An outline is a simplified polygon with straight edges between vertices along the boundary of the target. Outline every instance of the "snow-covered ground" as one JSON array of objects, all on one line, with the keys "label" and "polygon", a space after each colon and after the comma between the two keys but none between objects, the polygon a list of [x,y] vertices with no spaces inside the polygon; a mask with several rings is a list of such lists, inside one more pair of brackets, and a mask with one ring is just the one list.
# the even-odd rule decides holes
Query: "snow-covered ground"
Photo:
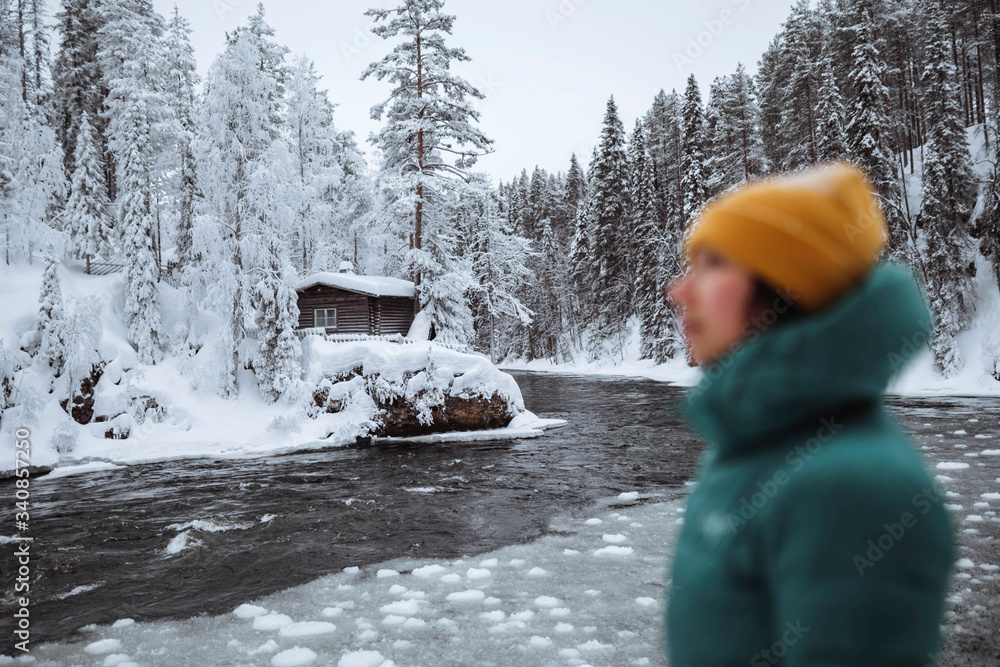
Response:
[{"label": "snow-covered ground", "polygon": [[[215,392],[216,367],[212,340],[220,322],[203,310],[196,319],[194,336],[203,344],[195,355],[185,355],[186,342],[166,335],[167,357],[153,367],[139,364],[119,315],[122,295],[122,275],[90,276],[71,266],[60,265],[58,270],[65,309],[71,313],[77,301],[88,297],[99,299],[102,329],[97,352],[106,365],[95,392],[95,416],[116,416],[113,420],[79,425],[58,405],[65,392],[48,367],[31,358],[14,391],[14,407],[5,412],[0,426],[5,434],[26,425],[31,431],[31,464],[66,467],[58,475],[113,466],[185,458],[243,458],[278,454],[303,449],[351,444],[371,426],[376,408],[359,378],[333,385],[331,397],[344,401],[343,412],[307,416],[312,394],[324,375],[332,376],[355,367],[383,376],[386,391],[398,389],[414,393],[424,389],[446,389],[452,394],[487,396],[496,393],[505,398],[516,418],[509,428],[490,431],[489,439],[532,437],[563,422],[539,419],[525,409],[517,383],[481,355],[459,352],[424,341],[405,345],[381,341],[332,342],[308,335],[303,344],[304,381],[297,396],[273,403],[260,396],[252,371],[241,371],[239,399],[226,401]],[[35,331],[43,266],[38,261],[34,265],[0,266],[0,343],[12,351],[31,344]],[[163,282],[159,286],[163,312],[163,330],[171,333],[182,318],[183,305],[177,291]],[[0,446],[0,471],[14,468],[14,437],[3,437]],[[483,439],[484,433],[450,433],[448,440]],[[127,439],[109,439],[104,436],[109,429],[130,433]],[[406,371],[417,375],[403,381]],[[433,372],[423,372],[430,362]]]},{"label": "snow-covered ground", "polygon": [[[356,567],[241,605],[228,614],[175,621],[135,622],[124,617],[110,624],[83,628],[80,642],[32,646],[37,667],[77,664],[163,667],[229,665],[336,665],[340,667],[380,667],[414,665],[530,666],[535,665],[663,665],[663,615],[669,560],[683,514],[682,491],[647,493],[635,491],[606,499],[587,512],[550,521],[551,534],[540,539],[450,561],[399,559],[361,568]],[[0,665],[20,663],[0,656]]]}]

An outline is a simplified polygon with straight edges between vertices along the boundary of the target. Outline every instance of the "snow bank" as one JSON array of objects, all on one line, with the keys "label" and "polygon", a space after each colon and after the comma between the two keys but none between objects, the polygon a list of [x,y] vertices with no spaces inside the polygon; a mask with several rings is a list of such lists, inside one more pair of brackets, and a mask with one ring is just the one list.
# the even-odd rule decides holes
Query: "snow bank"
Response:
[{"label": "snow bank", "polygon": [[[19,348],[33,349],[43,268],[38,261],[34,265],[0,266],[0,345],[23,366],[12,394],[14,407],[5,410],[0,428],[0,472],[14,469],[14,429],[30,428],[31,465],[56,467],[51,476],[112,471],[119,465],[187,458],[245,458],[349,444],[371,432],[377,416],[377,403],[360,392],[362,382],[340,383],[341,399],[352,397],[338,413],[316,410],[313,393],[318,381],[359,368],[382,379],[382,388],[401,382],[418,397],[445,387],[452,394],[466,396],[499,396],[517,418],[509,430],[490,433],[490,437],[531,437],[552,424],[526,413],[517,383],[481,355],[458,352],[427,342],[401,344],[379,341],[335,343],[307,335],[303,359],[305,376],[301,389],[285,401],[273,403],[260,395],[252,371],[240,371],[238,400],[225,400],[216,393],[218,351],[212,342],[221,323],[210,312],[196,312],[192,340],[178,340],[170,334],[185,315],[181,297],[168,283],[159,284],[167,357],[154,367],[139,364],[120,317],[123,290],[121,275],[89,276],[73,266],[57,267],[65,309],[71,309],[75,299],[89,298],[99,305],[101,333],[97,352],[104,368],[94,389],[93,420],[78,425],[59,404],[58,380],[48,367]],[[482,436],[450,436],[458,440]]]},{"label": "snow bank", "polygon": [[449,385],[455,395],[488,397],[497,393],[508,399],[518,412],[524,411],[523,399],[516,382],[509,374],[502,372],[483,355],[459,352],[436,345],[432,342],[421,341],[405,344],[387,344],[375,341],[332,342],[318,336],[306,336],[303,343],[303,356],[306,382],[319,383],[324,377],[333,378],[361,369],[362,376],[378,375],[387,382],[396,383],[403,381],[408,373],[420,372],[429,366],[434,369],[435,379],[449,377]]}]

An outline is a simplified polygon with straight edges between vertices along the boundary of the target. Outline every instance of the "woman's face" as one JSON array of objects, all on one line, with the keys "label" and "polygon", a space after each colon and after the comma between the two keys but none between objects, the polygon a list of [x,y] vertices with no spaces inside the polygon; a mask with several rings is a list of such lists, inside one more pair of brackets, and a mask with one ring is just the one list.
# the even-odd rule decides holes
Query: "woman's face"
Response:
[{"label": "woman's face", "polygon": [[692,254],[688,270],[665,287],[666,294],[677,306],[683,318],[683,329],[692,357],[699,365],[703,365],[729,349],[744,335],[749,303],[754,291],[754,281],[750,273],[736,263],[707,249],[697,249]]}]

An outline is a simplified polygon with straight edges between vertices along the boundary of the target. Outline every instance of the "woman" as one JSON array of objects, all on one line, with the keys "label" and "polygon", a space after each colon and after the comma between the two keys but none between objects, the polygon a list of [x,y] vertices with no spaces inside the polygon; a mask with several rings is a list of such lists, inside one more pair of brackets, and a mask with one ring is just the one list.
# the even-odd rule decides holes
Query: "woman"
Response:
[{"label": "woman", "polygon": [[665,628],[670,667],[766,666],[920,667],[937,664],[943,608],[955,555],[950,519],[922,459],[880,400],[890,378],[928,338],[934,322],[909,269],[878,257],[885,247],[886,223],[865,173],[846,163],[834,163],[793,175],[755,181],[710,203],[685,239],[686,273],[667,288],[682,314],[689,351],[704,371],[702,381],[687,394],[683,408],[689,422],[709,442],[685,511],[672,568]]}]

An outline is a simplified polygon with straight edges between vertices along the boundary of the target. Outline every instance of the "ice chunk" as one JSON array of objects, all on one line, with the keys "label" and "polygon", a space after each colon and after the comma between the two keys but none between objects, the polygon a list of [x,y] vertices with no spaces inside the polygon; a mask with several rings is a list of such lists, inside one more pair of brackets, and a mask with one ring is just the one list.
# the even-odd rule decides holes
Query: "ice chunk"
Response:
[{"label": "ice chunk", "polygon": [[121,646],[121,642],[119,639],[109,638],[93,642],[84,647],[84,652],[93,655],[98,655],[112,652]]},{"label": "ice chunk", "polygon": [[304,622],[292,623],[282,627],[279,632],[281,636],[292,637],[306,636],[326,633],[335,631],[337,626],[329,622],[319,621],[308,621]]},{"label": "ice chunk", "polygon": [[269,613],[269,614],[256,617],[254,620],[253,627],[256,630],[268,631],[279,630],[286,625],[290,625],[293,621],[290,617],[284,614],[276,613]]},{"label": "ice chunk", "polygon": [[472,601],[482,601],[485,597],[483,590],[474,589],[469,590],[449,593],[446,597],[446,600],[451,601],[465,602]]},{"label": "ice chunk", "polygon": [[438,564],[433,564],[417,568],[412,571],[413,576],[424,578],[428,578],[434,575],[445,571],[447,569]]},{"label": "ice chunk", "polygon": [[233,612],[233,614],[242,619],[248,619],[263,615],[267,613],[267,609],[259,606],[248,604],[240,604]]},{"label": "ice chunk", "polygon": [[630,547],[615,546],[613,545],[599,549],[594,552],[594,556],[600,557],[617,556],[627,556],[633,554],[633,549]]},{"label": "ice chunk", "polygon": [[415,600],[403,600],[384,605],[380,609],[381,613],[392,614],[399,614],[409,616],[415,614],[419,611],[419,603]]}]

